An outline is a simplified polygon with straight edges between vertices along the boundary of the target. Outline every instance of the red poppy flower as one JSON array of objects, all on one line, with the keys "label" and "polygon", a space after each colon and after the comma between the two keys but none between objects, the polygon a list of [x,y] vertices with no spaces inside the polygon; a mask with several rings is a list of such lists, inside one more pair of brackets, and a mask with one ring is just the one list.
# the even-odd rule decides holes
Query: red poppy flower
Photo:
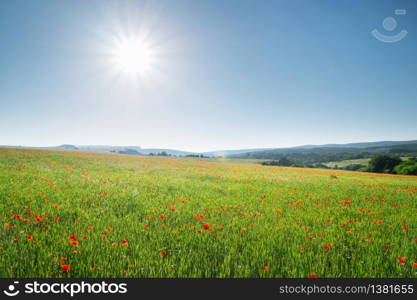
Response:
[{"label": "red poppy flower", "polygon": [[15,216],[17,220],[18,219],[21,219],[23,217],[21,216],[23,215],[19,214]]},{"label": "red poppy flower", "polygon": [[406,260],[406,258],[404,257],[399,257],[401,258],[397,258],[399,259],[397,260],[399,264],[404,265]]},{"label": "red poppy flower", "polygon": [[417,269],[417,262],[413,264],[413,267],[416,267]]},{"label": "red poppy flower", "polygon": [[62,265],[61,268],[62,271],[67,272],[70,270],[70,265],[68,264],[64,264],[66,265]]},{"label": "red poppy flower", "polygon": [[39,216],[35,216],[35,218],[38,222],[42,221],[42,217]]},{"label": "red poppy flower", "polygon": [[89,226],[88,225],[87,230],[91,230],[90,231],[94,229],[93,226]]},{"label": "red poppy flower", "polygon": [[166,217],[163,215],[158,216],[162,219],[164,219]]},{"label": "red poppy flower", "polygon": [[106,235],[102,235],[102,239],[106,239],[108,237]]},{"label": "red poppy flower", "polygon": [[59,221],[60,218],[57,216],[54,217],[55,221]]},{"label": "red poppy flower", "polygon": [[163,250],[159,252],[161,253],[159,254],[163,255],[167,255],[167,251]]},{"label": "red poppy flower", "polygon": [[403,227],[402,225],[402,230],[406,231],[408,228],[405,224]]},{"label": "red poppy flower", "polygon": [[78,237],[74,234],[71,234],[69,237],[70,239],[74,240]]},{"label": "red poppy flower", "polygon": [[28,223],[30,222],[30,220],[26,218],[23,220],[23,222]]},{"label": "red poppy flower", "polygon": [[126,240],[122,240],[121,243],[123,246],[127,245],[128,243],[128,241]]},{"label": "red poppy flower", "polygon": [[264,271],[268,271],[269,270],[269,266],[266,265],[263,267]]},{"label": "red poppy flower", "polygon": [[72,240],[71,239],[70,244],[74,246],[78,246],[80,244],[76,241]]},{"label": "red poppy flower", "polygon": [[33,240],[33,235],[30,235],[28,236],[27,237],[28,240]]},{"label": "red poppy flower", "polygon": [[312,274],[308,277],[311,278],[316,278],[319,277],[315,274]]},{"label": "red poppy flower", "polygon": [[206,224],[204,224],[203,227],[204,230],[209,230],[210,228],[210,226]]}]

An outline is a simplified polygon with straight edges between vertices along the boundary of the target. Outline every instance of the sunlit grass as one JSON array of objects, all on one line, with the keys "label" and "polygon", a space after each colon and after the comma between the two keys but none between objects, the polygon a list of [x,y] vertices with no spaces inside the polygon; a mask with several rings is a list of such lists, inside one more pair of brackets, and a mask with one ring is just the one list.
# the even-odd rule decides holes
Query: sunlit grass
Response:
[{"label": "sunlit grass", "polygon": [[[417,177],[373,174],[330,170],[272,167],[248,164],[223,163],[191,160],[152,158],[30,150],[0,149],[0,277],[307,277],[314,274],[320,277],[417,277],[417,217]],[[70,270],[62,269],[67,264]]]}]

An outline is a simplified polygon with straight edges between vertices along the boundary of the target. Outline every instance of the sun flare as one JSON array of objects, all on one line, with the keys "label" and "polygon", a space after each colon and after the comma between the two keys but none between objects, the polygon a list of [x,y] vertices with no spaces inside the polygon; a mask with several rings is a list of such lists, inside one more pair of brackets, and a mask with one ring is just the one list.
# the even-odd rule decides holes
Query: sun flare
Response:
[{"label": "sun flare", "polygon": [[151,47],[145,40],[138,38],[125,38],[127,39],[120,40],[115,46],[114,50],[112,54],[112,59],[114,64],[119,71],[127,75],[132,76],[144,76],[151,71],[152,66],[154,58],[154,54]]}]

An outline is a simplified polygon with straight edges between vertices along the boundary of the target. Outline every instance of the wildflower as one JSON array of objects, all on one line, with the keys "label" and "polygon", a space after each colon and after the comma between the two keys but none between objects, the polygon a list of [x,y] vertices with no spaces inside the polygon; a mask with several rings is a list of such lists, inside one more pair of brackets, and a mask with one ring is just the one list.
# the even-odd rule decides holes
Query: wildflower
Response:
[{"label": "wildflower", "polygon": [[210,226],[206,224],[204,224],[203,227],[204,230],[210,230]]},{"label": "wildflower", "polygon": [[74,240],[78,237],[74,234],[71,234],[69,237],[70,239]]},{"label": "wildflower", "polygon": [[78,246],[79,244],[77,241],[73,240],[72,239],[69,243],[74,246]]},{"label": "wildflower", "polygon": [[159,252],[161,253],[159,254],[163,255],[167,255],[167,251],[165,250],[163,250]]},{"label": "wildflower", "polygon": [[29,240],[33,240],[33,235],[28,235],[27,238]]},{"label": "wildflower", "polygon": [[319,277],[315,274],[312,274],[308,277],[311,278],[316,278]]},{"label": "wildflower", "polygon": [[38,222],[42,221],[42,217],[36,215],[35,218]]},{"label": "wildflower", "polygon": [[123,246],[127,245],[128,243],[128,241],[126,240],[122,240],[121,243]]},{"label": "wildflower", "polygon": [[269,266],[266,265],[263,267],[264,271],[268,271],[269,270]]},{"label": "wildflower", "polygon": [[22,217],[22,215],[21,214],[17,214],[15,217],[17,218],[15,219],[21,219]]},{"label": "wildflower", "polygon": [[64,264],[66,265],[62,265],[61,268],[62,271],[67,272],[70,270],[70,265],[68,264]]},{"label": "wildflower", "polygon": [[91,230],[90,231],[94,229],[94,227],[93,226],[89,226],[88,225],[87,230]]},{"label": "wildflower", "polygon": [[404,265],[406,260],[406,258],[404,257],[399,257],[401,258],[397,258],[399,259],[397,260],[399,264]]}]

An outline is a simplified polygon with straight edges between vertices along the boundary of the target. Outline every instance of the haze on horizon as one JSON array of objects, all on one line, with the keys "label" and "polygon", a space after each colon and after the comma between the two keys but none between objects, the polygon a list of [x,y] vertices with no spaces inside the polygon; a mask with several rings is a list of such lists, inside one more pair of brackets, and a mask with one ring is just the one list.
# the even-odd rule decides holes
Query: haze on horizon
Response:
[{"label": "haze on horizon", "polygon": [[[416,140],[417,89],[415,83],[417,76],[416,44],[417,3],[411,0],[351,1],[344,3],[329,0],[311,1],[194,1],[190,0],[162,1],[38,1],[1,1],[0,9],[0,145],[53,146],[64,144],[85,145],[135,145],[145,148],[167,148],[198,152],[219,150],[286,147],[310,144],[340,144],[357,142]],[[405,29],[409,32],[405,39],[396,43],[383,43],[370,35],[373,28],[383,32],[382,21],[391,16],[397,20],[399,26],[389,35]],[[399,8],[408,11],[405,16],[394,16],[394,10]]]}]

